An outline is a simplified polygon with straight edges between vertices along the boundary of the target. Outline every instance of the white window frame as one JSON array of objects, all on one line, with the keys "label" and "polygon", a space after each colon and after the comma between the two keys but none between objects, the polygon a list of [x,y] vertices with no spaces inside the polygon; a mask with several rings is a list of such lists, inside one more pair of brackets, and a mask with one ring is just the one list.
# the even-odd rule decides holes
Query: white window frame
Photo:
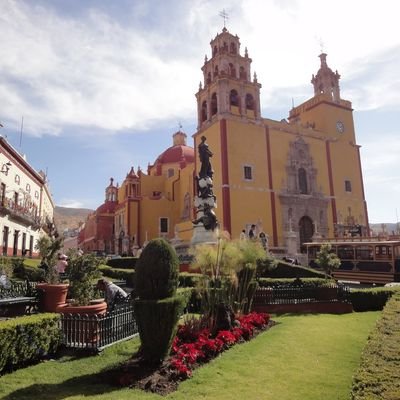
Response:
[{"label": "white window frame", "polygon": [[[243,180],[246,181],[253,181],[254,179],[254,166],[249,164],[244,164],[242,165],[243,175]],[[246,178],[246,169],[249,168],[250,170],[250,172],[251,178]]]}]

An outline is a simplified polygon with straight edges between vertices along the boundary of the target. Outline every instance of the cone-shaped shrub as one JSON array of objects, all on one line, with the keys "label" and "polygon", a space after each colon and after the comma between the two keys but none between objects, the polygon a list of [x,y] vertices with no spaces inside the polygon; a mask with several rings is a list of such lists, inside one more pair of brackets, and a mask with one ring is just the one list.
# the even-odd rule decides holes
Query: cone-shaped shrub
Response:
[{"label": "cone-shaped shrub", "polygon": [[175,295],[178,283],[178,272],[179,260],[175,251],[170,244],[163,239],[155,239],[150,241],[144,249],[136,265],[136,292],[140,299],[146,299],[150,300],[167,298]]},{"label": "cone-shaped shrub", "polygon": [[169,354],[170,348],[177,329],[177,323],[184,306],[184,299],[176,294],[178,282],[178,268],[179,262],[175,251],[164,239],[155,239],[150,241],[143,251],[136,267],[136,292],[139,298],[134,305],[136,318],[138,325],[141,342],[140,353],[144,361],[153,364],[158,364]]}]

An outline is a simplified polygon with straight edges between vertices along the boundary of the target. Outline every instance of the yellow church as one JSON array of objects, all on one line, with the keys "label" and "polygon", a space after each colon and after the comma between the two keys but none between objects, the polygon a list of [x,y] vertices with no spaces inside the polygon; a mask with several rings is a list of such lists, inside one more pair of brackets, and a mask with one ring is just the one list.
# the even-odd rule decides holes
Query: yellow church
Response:
[{"label": "yellow church", "polygon": [[[198,145],[204,135],[213,154],[211,161],[213,169],[213,191],[217,201],[216,213],[220,231],[226,231],[234,238],[238,238],[242,230],[248,231],[255,224],[257,234],[263,232],[269,237],[269,248],[276,253],[299,253],[303,243],[316,239],[369,234],[367,207],[364,192],[359,146],[356,141],[351,102],[341,98],[339,82],[340,75],[329,68],[326,53],[320,54],[320,65],[316,74],[312,76],[313,96],[302,104],[291,109],[287,118],[277,121],[262,117],[260,110],[260,84],[251,70],[251,61],[246,48],[243,54],[239,37],[224,29],[211,42],[211,58],[206,57],[202,68],[203,80],[196,95],[198,120],[197,132],[193,135],[194,147],[188,146],[186,133],[179,131],[174,134],[172,146],[166,150],[148,167],[147,172],[130,170],[121,186],[114,186],[113,181],[106,189],[105,203],[89,218],[81,235],[80,244],[83,249],[128,254],[152,238],[163,236],[174,242],[190,243],[193,233],[193,221],[196,217],[194,203],[196,192],[195,178],[199,171]],[[101,227],[101,222],[107,219],[110,227],[106,230]]]}]

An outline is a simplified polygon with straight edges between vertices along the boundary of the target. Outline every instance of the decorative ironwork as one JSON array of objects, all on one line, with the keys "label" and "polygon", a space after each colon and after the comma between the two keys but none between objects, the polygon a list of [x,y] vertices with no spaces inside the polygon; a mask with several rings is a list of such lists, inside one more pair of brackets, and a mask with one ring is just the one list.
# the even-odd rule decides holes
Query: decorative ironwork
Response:
[{"label": "decorative ironwork", "polygon": [[63,336],[63,344],[68,347],[100,351],[105,348],[120,341],[132,338],[138,334],[138,329],[134,313],[133,302],[129,301],[118,305],[112,310],[102,315],[72,314],[61,314],[60,326]]}]

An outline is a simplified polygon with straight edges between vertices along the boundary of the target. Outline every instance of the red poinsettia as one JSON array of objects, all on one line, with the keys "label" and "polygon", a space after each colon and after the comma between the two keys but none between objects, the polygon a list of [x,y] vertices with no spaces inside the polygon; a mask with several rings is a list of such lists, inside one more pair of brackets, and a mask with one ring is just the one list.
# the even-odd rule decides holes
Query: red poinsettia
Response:
[{"label": "red poinsettia", "polygon": [[240,326],[232,329],[219,331],[215,337],[212,337],[209,329],[203,329],[199,330],[193,329],[193,326],[180,326],[176,336],[173,341],[171,352],[170,367],[178,377],[185,379],[191,376],[191,369],[194,364],[204,362],[214,357],[218,354],[241,340],[249,340],[253,335],[255,329],[264,329],[268,323],[270,318],[269,314],[263,313],[253,313],[255,312],[237,318]]}]

